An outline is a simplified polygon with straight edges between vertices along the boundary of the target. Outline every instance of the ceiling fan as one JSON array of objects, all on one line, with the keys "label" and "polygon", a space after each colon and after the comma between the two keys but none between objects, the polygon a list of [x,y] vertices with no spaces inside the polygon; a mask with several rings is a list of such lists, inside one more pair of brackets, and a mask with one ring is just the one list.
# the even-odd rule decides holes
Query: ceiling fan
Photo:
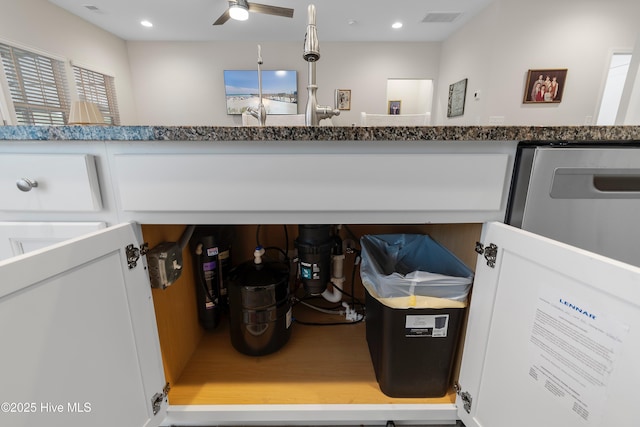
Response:
[{"label": "ceiling fan", "polygon": [[293,17],[294,9],[287,8],[276,6],[254,3],[249,3],[248,0],[229,0],[229,7],[212,25],[222,25],[229,19],[244,20],[248,19],[248,12],[267,14],[272,15],[291,18]]}]

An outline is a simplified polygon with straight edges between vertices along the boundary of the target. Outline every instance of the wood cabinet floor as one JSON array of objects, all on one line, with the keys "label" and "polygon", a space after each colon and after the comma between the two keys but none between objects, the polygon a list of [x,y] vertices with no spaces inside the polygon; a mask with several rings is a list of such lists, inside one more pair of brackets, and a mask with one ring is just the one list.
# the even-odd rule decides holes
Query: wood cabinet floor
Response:
[{"label": "wood cabinet floor", "polygon": [[225,321],[215,330],[204,335],[197,349],[178,380],[171,388],[169,399],[170,405],[253,404],[374,404],[423,403],[452,403],[456,399],[453,391],[441,398],[391,398],[381,392],[377,383],[365,336],[365,324],[333,326],[310,326],[294,323],[290,340],[282,349],[269,355],[256,357],[243,355],[233,348],[230,341],[228,326]]}]

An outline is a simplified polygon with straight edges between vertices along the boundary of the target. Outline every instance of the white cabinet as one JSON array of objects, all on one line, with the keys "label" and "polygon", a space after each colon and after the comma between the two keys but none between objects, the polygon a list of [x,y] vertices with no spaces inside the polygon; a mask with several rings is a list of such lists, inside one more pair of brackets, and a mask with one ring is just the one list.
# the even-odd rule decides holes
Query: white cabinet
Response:
[{"label": "white cabinet", "polygon": [[496,266],[490,268],[481,256],[477,267],[459,382],[461,389],[457,402],[461,418],[467,427],[550,426],[637,426],[637,416],[633,408],[635,386],[640,379],[637,363],[640,353],[640,268],[626,264],[502,224],[485,225],[483,240],[485,247],[494,242],[498,248]]},{"label": "white cabinet", "polygon": [[[126,246],[140,242],[134,225],[124,224],[55,246],[44,251],[0,264],[0,276],[7,279],[0,294],[0,322],[13,325],[0,331],[4,347],[0,369],[5,386],[0,391],[0,401],[35,403],[35,413],[2,413],[15,426],[42,424],[50,417],[48,402],[63,405],[60,416],[67,426],[99,425],[158,425],[163,422],[190,425],[207,422],[217,424],[322,423],[323,419],[358,424],[364,420],[404,419],[410,413],[414,422],[431,422],[443,411],[455,419],[454,405],[283,405],[264,407],[204,406],[167,408],[163,395],[164,379],[149,286],[141,258],[136,267],[129,268]],[[497,245],[495,267],[488,267],[483,256],[479,256],[459,383],[461,388],[457,411],[467,426],[505,427],[516,422],[525,427],[545,425],[579,426],[597,424],[602,420],[621,426],[633,426],[632,389],[640,377],[635,365],[640,353],[640,269],[497,223],[486,224],[482,241]],[[88,402],[90,412],[77,413]],[[155,416],[153,402],[159,402]]]},{"label": "white cabinet", "polygon": [[79,236],[117,222],[110,189],[110,181],[105,152],[104,143],[86,142],[39,142],[33,141],[26,143],[2,141],[0,145],[0,260],[31,251],[70,238]]},{"label": "white cabinet", "polygon": [[[308,154],[296,153],[254,155],[250,154],[122,154],[114,156],[121,210],[128,212],[201,212],[242,213],[283,211],[308,213],[328,211],[365,212],[500,211],[509,158],[507,154],[442,154],[416,153],[379,155],[370,153],[348,154]],[[478,174],[477,169],[490,172]]]},{"label": "white cabinet", "polygon": [[[638,269],[495,223],[503,219],[516,143],[474,143],[298,142],[275,143],[255,142],[205,144],[177,142],[107,143],[84,152],[95,154],[103,204],[102,212],[0,213],[0,219],[8,223],[26,216],[28,221],[98,221],[100,215],[120,225],[0,263],[0,321],[13,327],[0,329],[4,349],[0,358],[1,377],[10,385],[0,389],[0,400],[70,404],[90,402],[90,413],[66,412],[65,425],[122,425],[377,424],[389,419],[408,424],[453,423],[459,415],[469,426],[503,427],[511,419],[500,419],[501,398],[511,406],[505,413],[526,427],[555,424],[538,417],[548,412],[568,426],[584,425],[586,411],[593,415],[586,421],[596,424],[598,416],[610,417],[623,426],[632,425],[630,415],[623,410],[632,394],[625,388],[640,379],[630,362],[638,357]],[[143,257],[134,268],[127,267],[127,245],[140,245],[139,227],[122,221],[150,224],[253,224],[345,223],[362,224],[486,223],[483,243],[498,245],[496,266],[491,269],[480,255],[459,379],[466,402],[431,404],[398,403],[386,404],[171,405],[162,397],[165,380],[158,341],[158,331]],[[621,341],[610,353],[609,372],[599,386],[586,385],[581,403],[564,411],[568,400],[557,400],[558,386],[533,379],[531,372],[543,372],[545,356],[563,360],[559,353],[541,352],[542,345],[531,346],[534,331],[541,326],[536,314],[545,300],[561,292],[582,306],[590,303],[615,321],[604,329]],[[32,425],[48,418],[40,414],[8,414],[13,425]],[[532,403],[542,402],[544,410],[530,418]],[[161,404],[154,416],[153,401]],[[547,336],[545,344],[553,343],[556,338]],[[626,386],[621,375],[631,376]],[[38,147],[45,154],[51,147]],[[520,389],[526,398],[518,399]]]},{"label": "white cabinet", "polygon": [[166,408],[161,397],[155,416],[152,401],[163,394],[162,365],[148,280],[144,267],[128,269],[125,246],[140,239],[134,227],[124,225],[52,246],[48,250],[0,263],[3,279],[0,288],[0,339],[3,343],[0,367],[3,384],[0,393],[2,424],[20,427],[54,424],[72,426],[157,426]]},{"label": "white cabinet", "polygon": [[37,211],[42,212],[99,211],[102,207],[94,156],[86,154],[5,154],[0,157],[0,211]]},{"label": "white cabinet", "polygon": [[6,259],[48,246],[58,242],[83,235],[106,227],[105,222],[12,222],[6,221],[0,223],[0,260]]},{"label": "white cabinet", "polygon": [[316,223],[452,223],[503,220],[516,142],[487,143],[479,142],[423,142],[419,144],[402,142],[354,142],[298,141],[253,143],[248,141],[234,144],[219,142],[214,144],[162,142],[134,146],[112,143],[108,145],[116,199],[122,220],[144,223],[214,223],[218,224],[269,223],[275,224]]}]

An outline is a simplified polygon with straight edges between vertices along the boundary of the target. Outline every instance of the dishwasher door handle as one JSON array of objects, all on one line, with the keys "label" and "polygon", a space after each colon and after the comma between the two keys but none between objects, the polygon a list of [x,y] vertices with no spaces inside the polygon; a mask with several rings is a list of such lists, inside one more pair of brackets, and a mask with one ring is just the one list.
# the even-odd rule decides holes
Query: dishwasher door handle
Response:
[{"label": "dishwasher door handle", "polygon": [[557,168],[554,172],[553,180],[550,191],[551,198],[558,199],[640,199],[640,169],[594,168]]}]

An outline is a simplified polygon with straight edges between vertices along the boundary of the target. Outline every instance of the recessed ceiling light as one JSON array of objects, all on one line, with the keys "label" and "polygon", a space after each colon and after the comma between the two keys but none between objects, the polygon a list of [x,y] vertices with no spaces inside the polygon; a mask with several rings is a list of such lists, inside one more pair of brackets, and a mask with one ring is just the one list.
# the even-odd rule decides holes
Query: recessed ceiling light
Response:
[{"label": "recessed ceiling light", "polygon": [[403,28],[401,27],[403,26],[402,22],[396,22],[392,24],[392,28],[395,29]]},{"label": "recessed ceiling light", "polygon": [[142,26],[150,28],[151,27],[153,27],[153,25],[150,21],[146,20],[142,20],[140,23]]}]

